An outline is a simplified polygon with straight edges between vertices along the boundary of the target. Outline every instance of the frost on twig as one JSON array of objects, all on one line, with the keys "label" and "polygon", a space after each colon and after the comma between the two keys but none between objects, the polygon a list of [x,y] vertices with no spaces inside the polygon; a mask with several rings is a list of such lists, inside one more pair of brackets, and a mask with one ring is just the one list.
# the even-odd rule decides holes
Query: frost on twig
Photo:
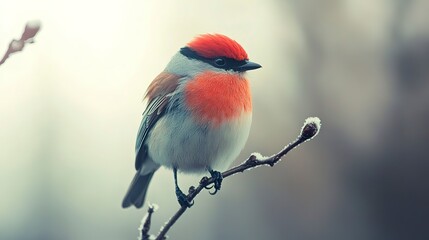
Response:
[{"label": "frost on twig", "polygon": [[34,39],[35,35],[39,32],[41,25],[39,21],[31,21],[26,24],[23,34],[19,40],[15,39],[12,40],[9,45],[8,49],[1,60],[0,61],[0,65],[1,65],[7,60],[10,55],[16,52],[22,51],[25,46],[25,44],[29,44],[34,43]]},{"label": "frost on twig", "polygon": [[[230,169],[222,173],[223,178],[225,178],[244,171],[254,169],[254,167],[264,165],[273,166],[280,161],[283,156],[302,143],[311,140],[319,133],[321,126],[321,122],[319,118],[315,117],[311,117],[306,119],[299,135],[296,140],[286,146],[279,152],[269,157],[265,157],[258,153],[254,153],[248,157],[248,159],[241,164]],[[169,230],[188,208],[186,206],[182,206],[167,222],[161,229],[159,235],[154,239],[158,240],[162,240],[166,238],[166,235]],[[209,185],[214,183],[214,178],[203,177],[197,187],[191,186],[188,194],[186,199],[190,202],[204,189]],[[150,223],[150,218],[153,211],[150,210],[152,206],[149,206],[148,212],[148,216],[145,221],[147,222],[149,218],[149,226],[146,231],[144,231],[146,222],[142,227],[142,236],[154,237],[148,234]],[[139,238],[139,240],[146,239],[152,239],[150,238]]]},{"label": "frost on twig", "polygon": [[300,137],[305,138],[305,141],[310,140],[316,136],[320,130],[321,126],[321,120],[317,117],[310,117],[306,119],[303,126],[301,130]]},{"label": "frost on twig", "polygon": [[155,239],[155,236],[149,234],[150,227],[151,223],[151,218],[153,213],[158,209],[158,205],[154,204],[149,204],[148,208],[147,213],[143,218],[141,224],[139,228],[140,234],[138,240],[150,240]]}]

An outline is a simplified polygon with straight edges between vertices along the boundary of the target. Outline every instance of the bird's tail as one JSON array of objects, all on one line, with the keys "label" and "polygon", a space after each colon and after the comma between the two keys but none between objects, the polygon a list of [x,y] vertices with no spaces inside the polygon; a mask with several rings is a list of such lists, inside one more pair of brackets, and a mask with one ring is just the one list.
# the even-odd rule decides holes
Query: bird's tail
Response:
[{"label": "bird's tail", "polygon": [[141,176],[140,171],[137,171],[136,175],[135,175],[125,196],[122,203],[122,207],[125,208],[129,207],[129,206],[133,205],[137,208],[141,208],[142,207],[144,203],[147,190],[150,182],[155,172],[150,172],[150,173],[146,175],[142,175]]}]

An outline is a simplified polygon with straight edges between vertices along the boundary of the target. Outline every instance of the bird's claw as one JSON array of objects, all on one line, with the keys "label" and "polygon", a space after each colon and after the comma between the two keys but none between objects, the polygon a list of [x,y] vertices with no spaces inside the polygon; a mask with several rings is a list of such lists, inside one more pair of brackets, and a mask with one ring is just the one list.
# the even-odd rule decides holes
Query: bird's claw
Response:
[{"label": "bird's claw", "polygon": [[212,189],[214,186],[214,191],[212,192],[208,192],[212,195],[215,195],[221,188],[221,184],[223,180],[223,177],[221,172],[210,170],[212,171],[209,171],[213,179],[213,185],[210,187],[206,187],[206,189]]},{"label": "bird's claw", "polygon": [[[218,191],[218,189],[214,189],[214,191],[213,192],[209,191],[210,196],[211,195],[215,195]],[[210,189],[214,187],[212,185],[212,187]]]},{"label": "bird's claw", "polygon": [[177,199],[179,203],[181,206],[182,207],[184,206],[188,208],[192,207],[194,205],[194,201],[190,202],[187,198],[187,195],[182,192],[179,188],[176,188],[176,193]]},{"label": "bird's claw", "polygon": [[203,185],[205,189],[209,190],[213,188],[213,185],[207,185],[207,183],[209,179],[208,177],[204,176],[200,181],[200,185]]}]

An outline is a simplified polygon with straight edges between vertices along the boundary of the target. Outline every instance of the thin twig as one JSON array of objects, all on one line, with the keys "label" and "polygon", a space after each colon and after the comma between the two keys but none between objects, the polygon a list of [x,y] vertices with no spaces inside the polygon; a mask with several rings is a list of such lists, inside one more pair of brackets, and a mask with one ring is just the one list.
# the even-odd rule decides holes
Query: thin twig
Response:
[{"label": "thin twig", "polygon": [[20,39],[19,40],[13,39],[10,43],[8,49],[1,60],[0,61],[0,65],[1,65],[8,59],[10,55],[16,52],[22,51],[25,46],[25,44],[29,44],[34,43],[34,38],[40,29],[40,22],[38,21],[30,21],[32,22],[27,22],[25,29]]},{"label": "thin twig", "polygon": [[[226,178],[240,172],[251,169],[257,166],[266,165],[273,166],[280,161],[283,156],[296,147],[302,143],[311,139],[317,135],[319,131],[321,126],[319,118],[307,118],[301,130],[300,134],[296,140],[289,144],[279,152],[269,157],[265,157],[259,156],[261,154],[252,154],[245,162],[222,173],[223,178]],[[188,208],[186,206],[182,206],[166,224],[162,227],[160,232],[155,240],[161,240],[165,239],[167,233],[170,229],[183,214]],[[192,202],[195,197],[204,189],[210,184],[214,183],[214,179],[212,178],[203,177],[200,182],[197,188],[193,187],[194,186],[190,187],[189,192],[187,196],[188,201]]]},{"label": "thin twig", "polygon": [[147,214],[143,219],[140,228],[139,227],[140,233],[141,234],[138,239],[139,240],[147,240],[154,239],[154,236],[150,235],[149,232],[151,224],[151,218],[153,213],[157,210],[158,206],[155,204],[149,204],[147,212]]}]

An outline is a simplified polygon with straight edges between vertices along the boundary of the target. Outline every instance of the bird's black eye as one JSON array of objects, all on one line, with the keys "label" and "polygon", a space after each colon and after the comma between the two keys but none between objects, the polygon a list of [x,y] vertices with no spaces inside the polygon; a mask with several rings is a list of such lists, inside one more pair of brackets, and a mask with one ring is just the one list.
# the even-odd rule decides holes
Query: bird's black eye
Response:
[{"label": "bird's black eye", "polygon": [[225,59],[221,58],[218,58],[214,60],[215,65],[220,67],[225,66],[226,62]]}]

